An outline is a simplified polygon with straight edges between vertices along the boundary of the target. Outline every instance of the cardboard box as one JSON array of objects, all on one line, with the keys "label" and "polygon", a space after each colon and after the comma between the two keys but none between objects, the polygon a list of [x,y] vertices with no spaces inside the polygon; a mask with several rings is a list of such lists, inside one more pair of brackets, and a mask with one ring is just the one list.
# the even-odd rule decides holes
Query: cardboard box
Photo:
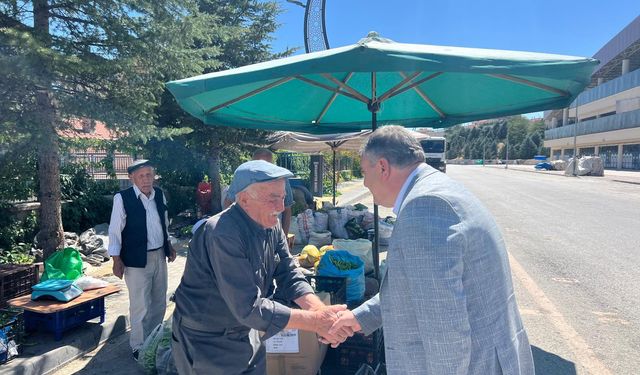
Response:
[{"label": "cardboard box", "polygon": [[[266,341],[267,351],[267,375],[316,375],[320,368],[325,356],[327,349],[327,345],[320,343],[317,333],[299,330],[284,330]],[[327,293],[318,293],[318,295],[325,304],[330,304],[330,295]]]}]

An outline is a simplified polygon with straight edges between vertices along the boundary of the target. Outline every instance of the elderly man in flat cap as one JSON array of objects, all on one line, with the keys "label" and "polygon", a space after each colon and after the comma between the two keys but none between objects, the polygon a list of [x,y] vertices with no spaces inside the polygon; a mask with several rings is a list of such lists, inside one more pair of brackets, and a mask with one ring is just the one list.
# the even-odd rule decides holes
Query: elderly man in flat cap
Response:
[{"label": "elderly man in flat cap", "polygon": [[[240,165],[234,173],[231,189],[236,192],[235,203],[219,214],[210,218],[196,230],[192,239],[184,273],[175,295],[176,306],[173,321],[172,352],[179,374],[231,375],[242,374],[266,375],[266,354],[264,341],[285,328],[301,329],[316,332],[331,342],[342,342],[350,332],[328,333],[329,326],[338,318],[337,313],[346,309],[345,305],[325,306],[315,294],[303,275],[294,265],[278,216],[284,210],[285,180],[293,175],[288,170],[262,160],[253,160]],[[293,309],[273,300],[274,280],[282,298],[298,305],[302,309]]]},{"label": "elderly man in flat cap", "polygon": [[176,253],[168,239],[168,220],[166,200],[161,189],[153,186],[155,174],[154,168],[148,160],[141,159],[131,164],[127,170],[133,186],[115,194],[109,229],[109,244],[108,251],[113,260],[113,274],[119,278],[124,277],[129,294],[130,308],[130,344],[135,359],[145,339],[157,325],[162,322],[166,310],[167,278],[167,258],[169,262],[175,261]]}]

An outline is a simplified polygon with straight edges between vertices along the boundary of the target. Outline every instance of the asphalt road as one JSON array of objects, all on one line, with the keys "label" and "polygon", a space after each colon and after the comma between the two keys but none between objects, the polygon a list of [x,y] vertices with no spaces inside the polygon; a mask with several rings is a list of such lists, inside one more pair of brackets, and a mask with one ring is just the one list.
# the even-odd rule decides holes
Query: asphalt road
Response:
[{"label": "asphalt road", "polygon": [[539,374],[640,374],[640,290],[637,285],[640,278],[640,186],[589,177],[577,178],[533,173],[492,167],[448,165],[448,175],[461,183],[478,196],[494,215],[503,232],[511,260],[512,272],[524,321],[533,345]]}]

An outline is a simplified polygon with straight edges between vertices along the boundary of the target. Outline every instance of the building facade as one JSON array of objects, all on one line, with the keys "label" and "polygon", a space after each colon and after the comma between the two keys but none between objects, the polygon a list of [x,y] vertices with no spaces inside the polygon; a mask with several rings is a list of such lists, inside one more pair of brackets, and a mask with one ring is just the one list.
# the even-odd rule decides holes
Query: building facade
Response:
[{"label": "building facade", "polygon": [[603,160],[606,169],[640,170],[640,15],[599,50],[593,57],[601,62],[594,72],[590,86],[567,108],[545,112],[544,116],[546,128],[544,146],[550,148],[552,160],[572,158],[577,149],[577,155],[599,155]]}]

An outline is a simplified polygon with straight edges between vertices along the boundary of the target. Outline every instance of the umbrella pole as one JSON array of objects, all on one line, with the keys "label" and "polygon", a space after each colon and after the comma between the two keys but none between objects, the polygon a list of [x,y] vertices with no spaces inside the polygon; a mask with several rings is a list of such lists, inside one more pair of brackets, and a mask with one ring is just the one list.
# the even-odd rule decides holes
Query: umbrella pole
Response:
[{"label": "umbrella pole", "polygon": [[[380,280],[379,263],[379,226],[378,222],[379,216],[378,209],[378,205],[374,203],[374,235],[372,247],[372,255],[373,259],[375,276],[377,280]],[[374,111],[372,111],[372,129],[374,132],[377,128],[377,113]]]},{"label": "umbrella pole", "polygon": [[333,146],[332,148],[333,156],[332,164],[333,180],[332,178],[333,186],[333,199],[332,201],[334,208],[336,204],[336,150]]}]

